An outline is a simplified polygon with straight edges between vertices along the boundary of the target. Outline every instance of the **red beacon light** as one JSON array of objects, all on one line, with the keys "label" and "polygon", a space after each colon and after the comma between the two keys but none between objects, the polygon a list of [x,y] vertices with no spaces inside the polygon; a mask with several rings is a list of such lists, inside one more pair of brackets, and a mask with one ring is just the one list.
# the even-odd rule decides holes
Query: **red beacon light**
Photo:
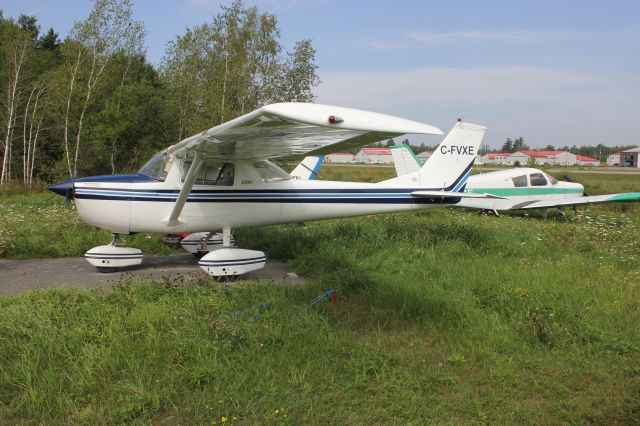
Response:
[{"label": "red beacon light", "polygon": [[332,115],[328,117],[328,122],[331,124],[335,124],[340,123],[344,121],[343,119],[337,116]]},{"label": "red beacon light", "polygon": [[462,121],[462,118],[458,118],[457,121],[459,123],[463,122]]}]

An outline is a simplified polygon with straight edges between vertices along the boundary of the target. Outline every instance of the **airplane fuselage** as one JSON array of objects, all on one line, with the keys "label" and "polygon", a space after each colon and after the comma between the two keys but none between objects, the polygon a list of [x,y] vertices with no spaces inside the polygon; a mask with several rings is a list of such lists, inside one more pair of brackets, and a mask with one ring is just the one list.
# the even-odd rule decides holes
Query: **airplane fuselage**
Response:
[{"label": "airplane fuselage", "polygon": [[117,233],[151,232],[160,233],[202,232],[226,228],[238,228],[402,211],[456,204],[460,199],[421,198],[412,196],[411,192],[418,188],[411,188],[368,183],[295,179],[283,175],[282,179],[270,182],[256,175],[254,167],[236,163],[233,185],[218,185],[196,184],[190,192],[177,224],[171,224],[167,221],[181,189],[180,165],[174,165],[164,181],[159,181],[142,174],[101,176],[78,179],[73,182],[74,196],[80,217],[86,223]]}]

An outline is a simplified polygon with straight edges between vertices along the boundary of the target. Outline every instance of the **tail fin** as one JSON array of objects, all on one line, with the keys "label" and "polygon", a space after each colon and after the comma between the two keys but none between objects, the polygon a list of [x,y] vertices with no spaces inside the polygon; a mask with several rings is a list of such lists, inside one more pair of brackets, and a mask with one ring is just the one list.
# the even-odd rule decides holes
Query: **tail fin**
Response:
[{"label": "tail fin", "polygon": [[299,179],[312,180],[316,179],[320,167],[324,160],[324,156],[309,156],[304,158],[302,162],[290,173],[293,178]]},{"label": "tail fin", "polygon": [[407,144],[391,146],[391,151],[394,164],[396,170],[397,176],[401,176],[418,172],[423,164]]},{"label": "tail fin", "polygon": [[474,124],[458,122],[434,151],[430,157],[418,172],[398,177],[384,182],[385,185],[416,185],[422,188],[436,189],[457,192],[463,191],[487,127]]}]

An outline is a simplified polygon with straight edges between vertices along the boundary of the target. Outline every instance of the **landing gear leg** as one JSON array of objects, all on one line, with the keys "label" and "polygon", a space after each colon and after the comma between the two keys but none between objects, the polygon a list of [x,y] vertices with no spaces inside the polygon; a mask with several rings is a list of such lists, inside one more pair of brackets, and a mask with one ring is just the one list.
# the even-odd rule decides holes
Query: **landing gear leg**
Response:
[{"label": "landing gear leg", "polygon": [[208,247],[208,243],[210,239],[215,233],[215,231],[210,231],[212,232],[207,233],[205,237],[201,238],[198,244],[198,247],[196,251],[192,253],[193,256],[197,258],[201,258],[206,255],[209,251]]},{"label": "landing gear leg", "polygon": [[227,227],[223,228],[223,248],[227,248],[232,247],[231,242],[231,228]]}]

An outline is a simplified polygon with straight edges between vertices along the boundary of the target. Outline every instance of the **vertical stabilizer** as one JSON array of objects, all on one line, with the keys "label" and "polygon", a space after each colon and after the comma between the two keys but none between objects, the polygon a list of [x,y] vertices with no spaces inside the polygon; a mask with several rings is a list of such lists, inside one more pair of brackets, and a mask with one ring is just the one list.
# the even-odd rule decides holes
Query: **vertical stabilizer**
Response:
[{"label": "vertical stabilizer", "polygon": [[385,185],[409,185],[432,189],[459,192],[463,191],[484,135],[486,127],[474,124],[458,122],[436,149],[419,171],[401,176],[381,183]]},{"label": "vertical stabilizer", "polygon": [[324,160],[324,156],[309,156],[304,158],[302,162],[290,173],[293,178],[299,179],[312,180],[316,179],[319,170]]},{"label": "vertical stabilizer", "polygon": [[400,176],[418,172],[423,164],[415,155],[409,146],[405,144],[390,147],[392,156],[397,175]]}]

